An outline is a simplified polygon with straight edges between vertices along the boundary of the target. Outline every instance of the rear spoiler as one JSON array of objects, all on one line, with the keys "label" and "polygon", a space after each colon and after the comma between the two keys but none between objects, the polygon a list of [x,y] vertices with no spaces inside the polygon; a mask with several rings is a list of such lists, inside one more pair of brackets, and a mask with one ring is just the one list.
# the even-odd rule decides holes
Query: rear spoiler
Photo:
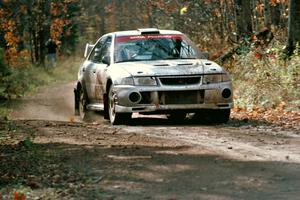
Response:
[{"label": "rear spoiler", "polygon": [[85,48],[84,57],[85,59],[87,57],[95,45],[93,44],[91,44],[87,43]]}]

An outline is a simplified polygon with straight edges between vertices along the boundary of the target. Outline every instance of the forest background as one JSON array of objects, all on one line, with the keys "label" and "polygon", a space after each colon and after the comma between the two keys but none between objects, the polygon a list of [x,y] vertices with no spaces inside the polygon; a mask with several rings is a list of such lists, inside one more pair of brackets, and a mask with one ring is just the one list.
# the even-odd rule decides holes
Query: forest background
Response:
[{"label": "forest background", "polygon": [[[210,58],[223,66],[231,73],[235,90],[235,110],[249,110],[253,116],[271,109],[281,112],[290,112],[299,111],[300,103],[300,78],[299,74],[300,64],[299,48],[300,34],[300,3],[296,0],[173,0],[159,0],[155,1],[147,0],[0,0],[0,97],[1,107],[0,112],[2,116],[8,113],[5,105],[12,99],[21,97],[35,90],[41,86],[66,81],[75,80],[78,68],[83,59],[83,51],[86,42],[93,43],[102,35],[108,32],[150,27],[156,27],[162,29],[175,29],[187,34],[197,45],[201,51],[210,52]],[[49,68],[46,58],[46,52],[45,43],[51,37],[58,46],[58,62],[55,68]]]}]

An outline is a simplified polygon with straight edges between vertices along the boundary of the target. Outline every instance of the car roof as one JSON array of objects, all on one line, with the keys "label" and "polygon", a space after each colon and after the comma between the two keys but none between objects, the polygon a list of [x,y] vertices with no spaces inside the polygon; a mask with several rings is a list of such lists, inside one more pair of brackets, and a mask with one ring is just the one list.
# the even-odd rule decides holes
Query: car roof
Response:
[{"label": "car roof", "polygon": [[125,31],[120,31],[111,33],[111,34],[115,34],[116,37],[123,36],[141,35],[145,34],[149,33],[147,34],[182,34],[181,32],[173,30],[163,30],[152,28],[148,28],[144,29],[131,30]]}]

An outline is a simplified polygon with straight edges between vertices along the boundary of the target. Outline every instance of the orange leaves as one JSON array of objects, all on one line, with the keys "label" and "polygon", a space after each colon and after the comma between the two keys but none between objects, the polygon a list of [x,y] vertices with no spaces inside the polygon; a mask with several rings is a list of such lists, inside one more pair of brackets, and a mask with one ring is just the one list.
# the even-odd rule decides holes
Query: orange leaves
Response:
[{"label": "orange leaves", "polygon": [[270,0],[270,2],[269,2],[271,6],[276,6],[276,5],[281,3],[281,0]]},{"label": "orange leaves", "polygon": [[51,15],[56,16],[63,15],[67,13],[68,12],[67,5],[61,2],[51,2],[51,7],[50,11]]},{"label": "orange leaves", "polygon": [[15,47],[19,44],[20,40],[20,37],[16,35],[11,31],[10,31],[6,33],[5,33],[4,37],[7,43],[7,46],[10,47]]},{"label": "orange leaves", "polygon": [[255,6],[257,7],[255,8],[258,13],[263,13],[264,11],[265,5],[263,3],[259,3]]},{"label": "orange leaves", "polygon": [[52,38],[57,42],[59,42],[61,37],[63,34],[67,35],[67,36],[71,34],[70,30],[70,26],[71,22],[70,20],[64,19],[56,18],[51,25],[50,30],[51,38]]},{"label": "orange leaves", "polygon": [[221,17],[221,13],[219,9],[217,8],[215,8],[212,12],[213,16],[217,17]]},{"label": "orange leaves", "polygon": [[0,8],[0,18],[2,18],[5,14],[5,10],[2,8]]},{"label": "orange leaves", "polygon": [[68,14],[71,10],[68,10],[68,5],[71,4],[78,3],[78,0],[62,0],[58,2],[51,2],[51,7],[50,11],[51,15],[55,17],[50,26],[50,32],[51,38],[55,40],[58,45],[60,45],[62,36],[70,36],[72,33],[71,29],[72,21],[68,18]]},{"label": "orange leaves", "polygon": [[254,55],[255,58],[260,59],[262,58],[262,54],[258,52],[257,51]]},{"label": "orange leaves", "polygon": [[70,117],[69,120],[69,122],[73,123],[76,122],[75,118],[74,117]]},{"label": "orange leaves", "polygon": [[281,102],[275,109],[270,108],[270,109],[261,108],[257,108],[250,110],[238,108],[234,108],[232,111],[232,117],[238,119],[243,120],[250,120],[265,121],[267,122],[285,126],[294,126],[298,124],[300,124],[300,112],[298,111],[285,111],[286,102]]},{"label": "orange leaves", "polygon": [[9,19],[5,20],[5,18],[2,18],[2,24],[1,22],[0,27],[4,32],[4,38],[7,44],[7,49],[5,53],[5,56],[7,60],[12,60],[12,59],[17,57],[18,56],[18,52],[17,49],[20,42],[21,42],[21,38],[17,35],[16,26],[16,21],[13,19]]},{"label": "orange leaves", "polygon": [[16,28],[16,21],[13,19],[3,19],[2,23],[0,25],[1,29],[3,29],[5,31],[9,31],[14,32],[14,31]]},{"label": "orange leaves", "polygon": [[[0,28],[3,32],[3,36],[6,42],[6,44],[5,57],[8,63],[12,64],[12,61],[19,56],[18,48],[21,41],[21,38],[17,30],[17,20],[15,17],[11,17],[10,12],[11,14],[11,10],[3,8],[1,9],[0,10]],[[5,2],[3,3],[7,3],[9,2]]]},{"label": "orange leaves", "polygon": [[64,15],[68,13],[68,4],[73,4],[78,2],[78,0],[63,0],[65,1],[57,2],[51,2],[51,7],[50,11],[51,15],[53,15],[55,17],[62,15]]},{"label": "orange leaves", "polygon": [[[172,2],[172,3],[160,0],[156,1],[148,1],[146,2],[147,6],[151,7],[155,9],[156,8],[160,8],[169,13],[175,13],[179,11],[180,11],[181,15],[182,14],[186,13],[187,9],[188,8],[185,6],[179,9],[179,5],[175,4],[177,3]],[[184,8],[183,12],[181,12],[181,9]],[[186,11],[185,8],[186,7]]]},{"label": "orange leaves", "polygon": [[[288,5],[288,0],[269,0],[269,3],[267,3],[271,6],[277,6],[279,4],[283,4]],[[266,6],[264,3],[260,2],[258,2],[255,8],[255,9],[258,13],[262,14],[265,10],[264,10]]]},{"label": "orange leaves", "polygon": [[15,192],[14,195],[14,200],[25,200],[25,196],[24,193]]},{"label": "orange leaves", "polygon": [[8,46],[12,48],[16,48],[20,41],[20,37],[19,37],[15,34],[16,26],[16,21],[14,19],[10,19],[6,21],[3,21],[0,25],[1,29],[5,31],[4,38],[6,41]]}]

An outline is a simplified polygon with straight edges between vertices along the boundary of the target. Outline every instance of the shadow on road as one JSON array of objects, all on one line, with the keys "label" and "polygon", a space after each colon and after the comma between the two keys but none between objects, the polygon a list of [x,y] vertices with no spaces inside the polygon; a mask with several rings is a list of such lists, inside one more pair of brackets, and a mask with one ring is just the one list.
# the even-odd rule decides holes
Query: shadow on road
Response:
[{"label": "shadow on road", "polygon": [[9,194],[9,189],[26,188],[30,193],[26,194],[28,199],[33,199],[47,196],[48,199],[298,199],[299,195],[300,175],[299,176],[300,164],[277,162],[249,161],[232,160],[216,155],[210,155],[200,151],[192,153],[187,146],[179,146],[175,147],[167,146],[163,147],[142,145],[120,145],[116,146],[102,145],[77,145],[65,143],[26,144],[20,143],[16,145],[1,145],[0,180],[1,195]]},{"label": "shadow on road", "polygon": [[[232,127],[255,126],[268,126],[272,125],[272,124],[266,121],[262,120],[240,119],[232,118],[226,123],[216,123],[209,121],[205,119],[195,119],[191,116],[188,115],[187,118],[180,120],[173,120],[169,119],[164,115],[143,115],[133,114],[133,118],[128,120],[124,123],[124,125],[135,126],[187,126],[185,125],[194,126],[213,126]],[[103,112],[93,112],[83,121],[88,122],[96,122],[100,123],[109,124],[109,121],[104,119],[103,114],[104,116]]]}]

